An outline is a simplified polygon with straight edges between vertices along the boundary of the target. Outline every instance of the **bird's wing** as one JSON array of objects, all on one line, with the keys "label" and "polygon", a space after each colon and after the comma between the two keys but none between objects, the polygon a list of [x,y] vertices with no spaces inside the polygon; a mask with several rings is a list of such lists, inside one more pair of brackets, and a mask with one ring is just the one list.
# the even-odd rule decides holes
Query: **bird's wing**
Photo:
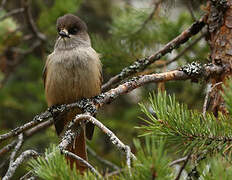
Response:
[{"label": "bird's wing", "polygon": [[46,79],[46,75],[47,71],[46,64],[43,69],[42,75],[44,87],[45,87]]},{"label": "bird's wing", "polygon": [[45,88],[46,81],[47,73],[47,65],[50,60],[49,55],[46,60],[46,62],[43,69],[42,74],[43,81],[44,87]]}]

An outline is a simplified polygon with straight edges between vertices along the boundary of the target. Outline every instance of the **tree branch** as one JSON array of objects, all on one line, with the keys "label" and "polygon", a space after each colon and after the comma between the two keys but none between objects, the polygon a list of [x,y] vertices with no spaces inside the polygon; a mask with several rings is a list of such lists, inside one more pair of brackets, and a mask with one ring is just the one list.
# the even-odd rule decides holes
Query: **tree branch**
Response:
[{"label": "tree branch", "polygon": [[135,89],[149,83],[153,83],[169,81],[178,80],[185,80],[190,79],[195,80],[201,78],[207,79],[211,76],[216,76],[223,72],[224,68],[220,66],[209,64],[202,65],[193,62],[193,63],[187,65],[178,70],[175,70],[167,72],[140,76],[133,78],[130,80],[107,92],[93,98],[89,99],[83,99],[75,103],[61,105],[56,107],[51,108],[41,114],[34,117],[33,121],[32,121],[14,129],[7,133],[0,136],[0,142],[9,138],[16,136],[21,133],[43,122],[47,119],[52,117],[52,114],[57,113],[61,113],[65,111],[69,111],[71,109],[75,108],[79,108],[86,112],[91,114],[95,114],[98,109],[105,104],[111,103],[115,99],[119,96],[126,93],[130,92]]},{"label": "tree branch", "polygon": [[120,168],[118,166],[111,162],[105,159],[104,159],[96,154],[96,152],[88,146],[87,145],[87,149],[88,153],[94,157],[102,163],[111,168],[115,170],[119,170]]},{"label": "tree branch", "polygon": [[0,136],[0,142],[2,142],[2,141],[18,135],[35,126],[36,125],[37,125],[43,122],[47,119],[53,116],[52,115],[49,111],[48,111],[46,111],[42,113],[41,114],[34,117],[33,120],[27,123],[22,126],[16,128],[5,134],[1,135]]},{"label": "tree branch", "polygon": [[29,27],[34,35],[40,40],[42,41],[46,41],[46,36],[40,32],[39,31],[32,17],[30,9],[28,2],[28,0],[23,0],[23,4],[25,11],[25,17],[29,26]]},{"label": "tree branch", "polygon": [[169,53],[174,49],[178,48],[181,44],[182,44],[189,40],[188,39],[196,34],[205,26],[205,22],[204,22],[207,16],[205,15],[199,20],[192,24],[189,28],[184,31],[178,36],[174,39],[168,43],[160,50],[155,53],[155,54],[145,58],[137,60],[133,64],[128,67],[124,68],[119,74],[113,77],[106,83],[102,86],[102,91],[104,92],[109,89],[111,88],[111,86],[132,75],[138,72],[140,72],[142,71],[157,60],[161,59],[160,58],[168,53]]},{"label": "tree branch", "polygon": [[85,123],[88,121],[92,123],[97,127],[104,133],[108,136],[112,144],[114,145],[120,150],[125,153],[126,153],[127,161],[128,168],[130,169],[130,160],[131,158],[135,160],[136,158],[134,154],[130,152],[130,147],[125,145],[118,139],[116,135],[112,132],[99,121],[95,118],[90,115],[90,113],[86,113],[84,114],[77,114],[74,120],[71,121],[68,126],[62,139],[60,145],[59,143],[58,147],[60,150],[64,150],[71,144],[72,144],[75,138],[80,132],[81,123]]},{"label": "tree branch", "polygon": [[90,164],[85,160],[73,153],[63,149],[61,149],[61,152],[65,154],[67,156],[69,156],[73,158],[86,165],[92,173],[93,173],[99,178],[101,178],[102,177],[100,173]]},{"label": "tree branch", "polygon": [[24,12],[25,9],[23,8],[17,8],[19,9],[14,9],[11,11],[7,13],[0,18],[0,22],[1,21],[7,18],[8,17],[18,14]]},{"label": "tree branch", "polygon": [[184,163],[181,167],[176,178],[175,179],[175,180],[179,180],[184,169],[187,164],[190,157],[191,157],[191,152],[187,157],[185,161],[184,162]]},{"label": "tree branch", "polygon": [[32,157],[37,157],[38,155],[38,153],[36,151],[32,150],[27,150],[23,152],[9,167],[6,174],[3,178],[2,180],[7,180],[11,179],[11,178],[14,174],[19,165],[21,164],[28,159]]},{"label": "tree branch", "polygon": [[8,152],[14,147],[15,147],[16,143],[17,145],[17,140],[13,140],[12,142],[1,149],[0,150],[0,156]]},{"label": "tree branch", "polygon": [[201,36],[200,36],[194,40],[185,48],[176,56],[172,59],[164,62],[164,64],[156,66],[157,68],[161,68],[170,64],[176,61],[181,57],[188,51],[197,43],[208,33],[206,32],[204,33],[202,33]]},{"label": "tree branch", "polygon": [[[49,119],[48,121],[43,122],[40,124],[39,124],[32,128],[27,130],[27,131],[24,132],[24,140],[26,140],[33,135],[38,132],[45,129],[46,128],[53,124],[53,119]],[[0,150],[0,156],[3,155],[8,152],[11,151],[16,144],[17,142],[17,140],[13,140],[11,143],[4,147]]]},{"label": "tree branch", "polygon": [[184,157],[176,160],[175,160],[170,163],[169,164],[170,168],[172,166],[183,162],[187,160],[186,159],[189,157],[187,156]]},{"label": "tree branch", "polygon": [[158,0],[160,1],[154,2],[154,7],[152,11],[145,21],[143,22],[141,26],[134,34],[139,33],[147,24],[153,17],[156,13],[159,8],[159,7],[163,0]]},{"label": "tree branch", "polygon": [[112,144],[116,146],[118,149],[127,154],[128,158],[127,158],[128,165],[130,166],[130,161],[128,159],[130,159],[131,158],[135,160],[136,158],[134,154],[130,152],[130,147],[125,145],[119,140],[115,134],[106,127],[99,121],[88,113],[84,113],[86,114],[77,114],[75,119],[73,120],[77,122],[77,120],[82,119],[89,121],[97,127],[105,134],[108,136]]},{"label": "tree branch", "polygon": [[18,139],[18,143],[16,145],[14,150],[11,154],[10,158],[10,162],[9,166],[12,166],[12,164],[14,161],[16,155],[19,150],[22,146],[23,142],[23,134],[19,134]]},{"label": "tree branch", "polygon": [[7,0],[2,0],[0,8],[1,11],[3,9],[5,5]]}]

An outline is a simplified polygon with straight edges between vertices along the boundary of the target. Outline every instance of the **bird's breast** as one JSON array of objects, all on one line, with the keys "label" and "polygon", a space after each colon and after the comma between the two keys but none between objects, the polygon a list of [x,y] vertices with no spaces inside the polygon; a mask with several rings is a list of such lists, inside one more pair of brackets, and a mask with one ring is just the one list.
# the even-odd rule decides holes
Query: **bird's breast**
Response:
[{"label": "bird's breast", "polygon": [[77,48],[72,50],[60,51],[54,51],[49,57],[49,61],[47,64],[47,77],[45,87],[47,101],[49,106],[74,102],[82,98],[89,98],[94,96],[100,93],[101,85],[101,66],[100,61],[96,52],[91,48]]}]

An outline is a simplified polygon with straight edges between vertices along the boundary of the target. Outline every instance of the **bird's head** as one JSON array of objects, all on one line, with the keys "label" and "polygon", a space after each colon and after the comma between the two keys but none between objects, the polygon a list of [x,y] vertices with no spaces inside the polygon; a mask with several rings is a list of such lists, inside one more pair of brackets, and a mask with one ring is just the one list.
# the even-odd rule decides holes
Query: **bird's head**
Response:
[{"label": "bird's head", "polygon": [[74,15],[70,14],[67,14],[63,16],[58,18],[57,21],[57,26],[56,24],[58,34],[59,36],[56,43],[55,48],[62,49],[69,49],[74,48],[80,46],[90,46],[90,40],[87,31],[87,27],[84,21],[83,21],[78,17]]}]

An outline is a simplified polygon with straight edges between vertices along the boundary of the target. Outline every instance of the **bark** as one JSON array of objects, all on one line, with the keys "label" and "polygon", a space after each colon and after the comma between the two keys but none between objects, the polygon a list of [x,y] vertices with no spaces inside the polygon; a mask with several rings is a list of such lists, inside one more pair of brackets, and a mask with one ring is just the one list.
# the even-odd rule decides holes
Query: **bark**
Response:
[{"label": "bark", "polygon": [[207,7],[209,12],[207,21],[209,33],[208,41],[210,46],[211,50],[210,58],[213,64],[218,65],[222,65],[224,68],[224,72],[219,76],[215,77],[211,79],[213,85],[217,83],[223,82],[215,88],[214,88],[210,95],[211,103],[211,109],[215,116],[217,116],[219,111],[223,113],[223,114],[227,114],[227,111],[225,107],[224,100],[221,94],[223,91],[223,84],[225,85],[227,78],[231,76],[232,58],[232,0],[213,0],[209,1]]}]

